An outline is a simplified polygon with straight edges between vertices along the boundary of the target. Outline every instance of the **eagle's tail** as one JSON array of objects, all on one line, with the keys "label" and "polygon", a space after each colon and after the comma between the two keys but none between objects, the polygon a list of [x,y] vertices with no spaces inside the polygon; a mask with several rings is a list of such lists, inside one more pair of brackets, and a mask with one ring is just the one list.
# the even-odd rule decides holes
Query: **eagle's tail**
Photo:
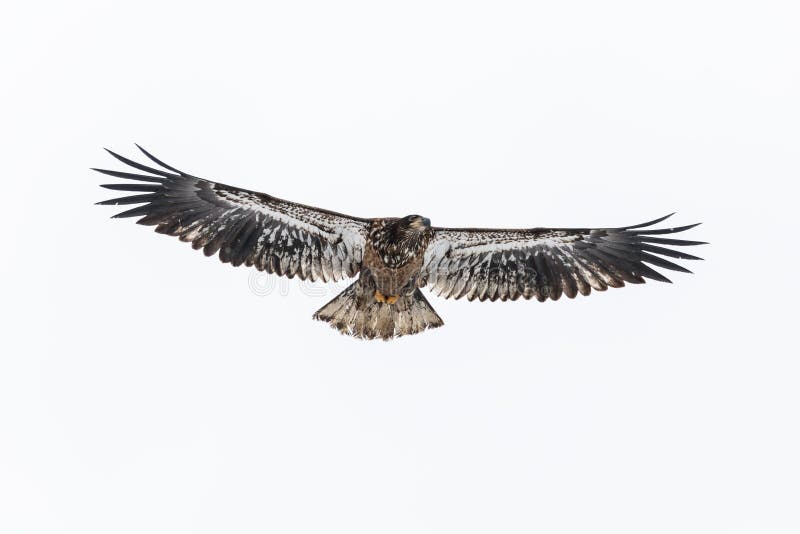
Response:
[{"label": "eagle's tail", "polygon": [[329,322],[332,327],[338,329],[341,333],[364,339],[379,339],[387,340],[405,335],[417,334],[427,329],[442,326],[443,322],[419,289],[415,289],[411,294],[401,296],[392,304],[376,301],[374,288],[362,277],[315,313],[314,319]]}]

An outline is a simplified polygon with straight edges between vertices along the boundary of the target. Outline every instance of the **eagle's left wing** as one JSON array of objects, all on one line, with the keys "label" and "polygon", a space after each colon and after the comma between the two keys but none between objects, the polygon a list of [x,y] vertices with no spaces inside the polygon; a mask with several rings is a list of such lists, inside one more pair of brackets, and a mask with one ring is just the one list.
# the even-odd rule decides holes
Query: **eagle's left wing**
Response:
[{"label": "eagle's left wing", "polygon": [[434,228],[435,235],[426,251],[419,286],[429,285],[439,296],[496,301],[535,298],[540,301],[557,300],[563,293],[572,299],[579,293],[587,296],[592,290],[603,291],[610,287],[622,287],[626,283],[643,283],[645,278],[666,282],[670,281],[650,266],[684,272],[691,272],[663,257],[696,260],[700,258],[669,248],[705,244],[701,242],[658,237],[691,229],[698,225],[661,229],[649,228],[670,216],[643,224],[620,228],[588,229],[558,229],[538,228],[513,230]]},{"label": "eagle's left wing", "polygon": [[221,261],[237,266],[243,264],[280,275],[313,280],[334,281],[358,274],[365,250],[368,220],[283,200],[267,194],[242,189],[195,177],[167,165],[139,147],[146,156],[161,168],[149,167],[108,151],[118,160],[142,172],[138,173],[93,169],[104,174],[136,182],[103,185],[106,189],[138,193],[102,202],[106,205],[142,204],[114,217],[139,217],[138,224],[155,226],[157,232],[179,237],[181,241],[191,242],[194,249],[202,249],[207,256],[218,254]]}]

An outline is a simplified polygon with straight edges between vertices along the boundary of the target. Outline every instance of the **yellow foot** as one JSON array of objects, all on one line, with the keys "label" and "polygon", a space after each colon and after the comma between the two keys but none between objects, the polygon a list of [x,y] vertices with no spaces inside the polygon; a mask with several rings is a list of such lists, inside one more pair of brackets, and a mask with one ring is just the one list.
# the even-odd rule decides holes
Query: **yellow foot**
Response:
[{"label": "yellow foot", "polygon": [[400,296],[395,295],[391,295],[387,296],[383,294],[379,291],[375,291],[374,297],[376,301],[380,303],[384,303],[392,305],[396,303]]}]

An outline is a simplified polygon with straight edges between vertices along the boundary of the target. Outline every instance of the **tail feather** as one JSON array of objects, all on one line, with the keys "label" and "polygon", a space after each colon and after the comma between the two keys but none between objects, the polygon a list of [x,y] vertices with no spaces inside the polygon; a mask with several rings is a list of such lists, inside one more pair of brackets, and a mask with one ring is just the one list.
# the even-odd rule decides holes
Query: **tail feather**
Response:
[{"label": "tail feather", "polygon": [[442,326],[443,322],[418,288],[412,293],[402,296],[394,304],[382,303],[375,300],[373,287],[359,279],[314,314],[314,319],[327,322],[341,333],[364,339],[379,339],[387,340],[406,335],[416,334],[428,329]]}]

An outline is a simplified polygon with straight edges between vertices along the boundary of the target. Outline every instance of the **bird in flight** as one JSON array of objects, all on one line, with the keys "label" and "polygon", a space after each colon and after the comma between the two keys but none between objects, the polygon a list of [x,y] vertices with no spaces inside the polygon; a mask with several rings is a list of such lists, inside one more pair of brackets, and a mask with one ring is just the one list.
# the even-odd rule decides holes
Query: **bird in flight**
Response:
[{"label": "bird in flight", "polygon": [[432,226],[429,219],[419,215],[377,218],[358,218],[195,177],[172,167],[138,147],[155,166],[147,166],[109,151],[113,157],[139,172],[92,169],[128,182],[102,185],[104,188],[134,194],[98,203],[104,205],[137,205],[113,218],[139,217],[138,224],[154,226],[156,232],[175,236],[210,256],[217,254],[221,261],[235,266],[244,265],[281,276],[326,282],[359,276],[348,288],[312,315],[343,333],[363,339],[391,339],[442,326],[443,322],[419,289],[428,286],[440,297],[484,301],[528,299],[557,300],[563,295],[572,298],[613,287],[644,283],[646,279],[671,282],[653,267],[688,273],[692,272],[666,258],[701,260],[674,248],[706,244],[670,237],[698,225],[653,229],[669,216],[641,224],[616,228],[546,228],[510,229],[446,228]]}]

